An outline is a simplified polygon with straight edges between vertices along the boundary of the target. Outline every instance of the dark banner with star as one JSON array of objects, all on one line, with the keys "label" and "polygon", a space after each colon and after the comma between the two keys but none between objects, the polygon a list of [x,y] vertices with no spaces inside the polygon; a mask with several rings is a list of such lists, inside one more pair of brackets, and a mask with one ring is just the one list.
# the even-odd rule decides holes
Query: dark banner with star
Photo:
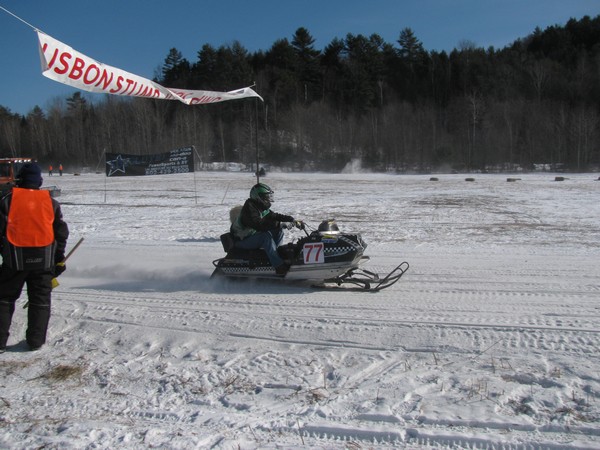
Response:
[{"label": "dark banner with star", "polygon": [[125,176],[161,175],[194,172],[194,166],[193,147],[185,147],[168,152],[148,155],[135,155],[120,153],[106,153],[106,177]]}]

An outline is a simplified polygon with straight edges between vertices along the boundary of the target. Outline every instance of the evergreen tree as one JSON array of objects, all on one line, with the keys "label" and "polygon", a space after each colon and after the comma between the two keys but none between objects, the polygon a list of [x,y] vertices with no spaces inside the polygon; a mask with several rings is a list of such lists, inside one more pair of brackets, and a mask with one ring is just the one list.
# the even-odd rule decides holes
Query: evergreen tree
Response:
[{"label": "evergreen tree", "polygon": [[320,52],[314,48],[314,39],[306,29],[301,27],[297,29],[291,42],[297,56],[297,69],[299,81],[299,89],[302,94],[301,97],[305,104],[320,97],[321,90],[321,77],[319,63]]},{"label": "evergreen tree", "polygon": [[190,76],[191,68],[189,63],[182,55],[182,53],[175,48],[171,48],[168,55],[165,59],[162,69],[162,78],[161,83],[167,87],[181,88],[185,88],[189,87]]}]

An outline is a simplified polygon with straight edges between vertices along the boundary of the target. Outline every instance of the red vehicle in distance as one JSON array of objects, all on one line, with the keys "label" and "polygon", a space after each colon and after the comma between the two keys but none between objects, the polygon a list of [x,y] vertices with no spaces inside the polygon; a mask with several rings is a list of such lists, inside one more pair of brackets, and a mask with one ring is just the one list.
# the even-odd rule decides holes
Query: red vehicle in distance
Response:
[{"label": "red vehicle in distance", "polygon": [[36,161],[32,158],[20,157],[18,158],[0,158],[0,191],[3,193],[9,191],[15,184],[15,178],[23,164]]}]

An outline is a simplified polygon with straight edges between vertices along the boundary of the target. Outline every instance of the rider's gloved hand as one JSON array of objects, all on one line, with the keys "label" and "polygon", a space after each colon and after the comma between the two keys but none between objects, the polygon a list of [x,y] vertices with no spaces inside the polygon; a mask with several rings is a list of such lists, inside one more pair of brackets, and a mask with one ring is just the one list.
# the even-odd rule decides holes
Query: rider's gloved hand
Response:
[{"label": "rider's gloved hand", "polygon": [[285,229],[289,230],[293,228],[294,226],[294,222],[280,222],[280,227],[281,229]]},{"label": "rider's gloved hand", "polygon": [[302,229],[302,231],[305,227],[305,225],[303,221],[299,220],[295,220],[293,223],[293,225],[299,229]]}]

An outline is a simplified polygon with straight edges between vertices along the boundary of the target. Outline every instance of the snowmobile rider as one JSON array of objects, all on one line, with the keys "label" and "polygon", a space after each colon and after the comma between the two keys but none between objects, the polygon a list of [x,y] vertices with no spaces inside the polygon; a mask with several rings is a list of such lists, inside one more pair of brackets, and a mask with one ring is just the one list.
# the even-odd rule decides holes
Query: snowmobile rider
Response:
[{"label": "snowmobile rider", "polygon": [[50,315],[52,279],[59,276],[67,268],[64,264],[65,250],[69,232],[68,227],[63,218],[59,203],[50,196],[50,191],[39,189],[42,184],[41,168],[35,163],[26,163],[21,168],[18,174],[15,187],[0,200],[0,250],[2,254],[2,265],[0,269],[0,353],[5,352],[16,301],[20,296],[25,284],[27,285],[28,303],[26,341],[30,350],[38,350],[45,342]]},{"label": "snowmobile rider", "polygon": [[290,267],[290,261],[286,261],[278,254],[277,250],[284,237],[283,229],[290,229],[296,226],[300,229],[303,225],[301,221],[296,221],[292,216],[280,214],[269,210],[274,200],[274,191],[267,185],[259,182],[250,189],[250,197],[245,202],[237,219],[233,220],[230,231],[234,239],[236,248],[247,249],[263,249],[266,253],[269,260],[278,275],[284,275]]}]

